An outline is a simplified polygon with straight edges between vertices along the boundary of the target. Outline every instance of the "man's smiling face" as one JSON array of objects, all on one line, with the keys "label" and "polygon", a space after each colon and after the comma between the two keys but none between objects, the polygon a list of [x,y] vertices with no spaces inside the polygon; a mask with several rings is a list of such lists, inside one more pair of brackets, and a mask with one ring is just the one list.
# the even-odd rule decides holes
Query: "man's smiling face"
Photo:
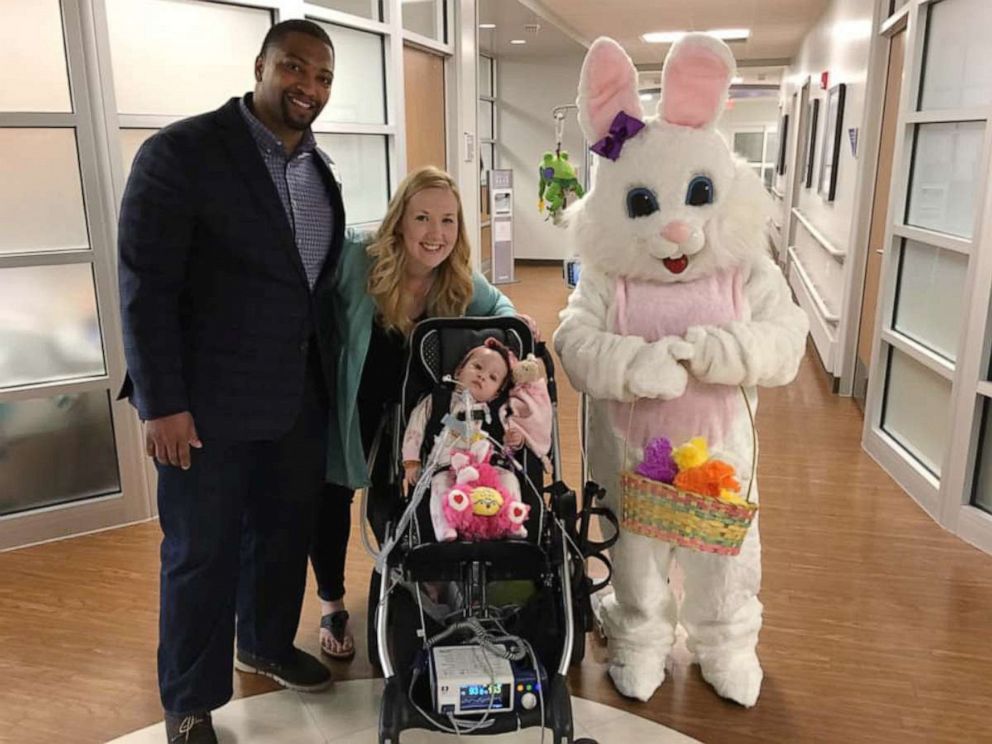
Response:
[{"label": "man's smiling face", "polygon": [[269,120],[277,122],[284,128],[299,131],[308,129],[329,100],[333,78],[334,60],[331,48],[316,38],[304,33],[292,32],[267,48],[257,59],[255,65],[256,85],[253,101],[256,110]]}]

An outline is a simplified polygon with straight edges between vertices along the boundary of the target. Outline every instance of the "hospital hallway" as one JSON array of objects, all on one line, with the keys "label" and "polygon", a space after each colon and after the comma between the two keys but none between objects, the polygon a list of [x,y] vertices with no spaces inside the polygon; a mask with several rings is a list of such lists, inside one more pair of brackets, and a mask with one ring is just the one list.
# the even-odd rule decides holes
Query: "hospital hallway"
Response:
[{"label": "hospital hallway", "polygon": [[[703,742],[974,742],[992,736],[987,717],[992,707],[992,558],[940,528],[861,449],[862,416],[852,399],[834,395],[812,347],[793,385],[760,391],[759,415],[764,624],[758,648],[766,676],[757,707],[748,711],[717,698],[684,653],[675,654],[667,681],[649,702],[642,704],[621,699],[606,676],[606,647],[590,635],[587,658],[571,672],[572,694],[655,722]],[[95,742],[121,736],[161,720],[155,671],[159,528],[153,521],[0,554],[0,742]],[[358,537],[357,499],[348,565],[347,600],[359,653],[351,663],[328,662],[339,684],[321,695],[332,699],[344,681],[370,679],[378,674],[365,659],[365,606],[370,562]],[[517,265],[517,283],[500,287],[551,336],[567,294],[559,264]],[[560,374],[560,418],[566,480],[573,487],[580,485],[576,394]],[[311,582],[297,639],[299,647],[317,655],[319,611]],[[276,685],[235,674],[236,699],[272,692]]]}]

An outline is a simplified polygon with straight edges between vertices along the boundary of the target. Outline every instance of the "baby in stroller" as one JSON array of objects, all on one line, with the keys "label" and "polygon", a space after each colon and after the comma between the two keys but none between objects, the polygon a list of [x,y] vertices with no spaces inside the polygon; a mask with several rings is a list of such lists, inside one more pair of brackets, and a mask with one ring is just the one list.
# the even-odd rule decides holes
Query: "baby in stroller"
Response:
[{"label": "baby in stroller", "polygon": [[[407,425],[402,450],[405,479],[411,489],[421,477],[422,463],[433,455],[436,468],[431,479],[430,516],[437,541],[496,538],[504,536],[527,537],[525,523],[530,507],[521,500],[520,485],[508,459],[502,467],[491,445],[500,442],[512,453],[528,443],[540,458],[550,448],[552,408],[546,385],[533,379],[529,364],[522,364],[501,342],[491,337],[467,352],[454,371],[413,409]],[[449,435],[438,443],[437,439],[447,422]],[[510,386],[515,380],[519,385],[516,391]]]}]

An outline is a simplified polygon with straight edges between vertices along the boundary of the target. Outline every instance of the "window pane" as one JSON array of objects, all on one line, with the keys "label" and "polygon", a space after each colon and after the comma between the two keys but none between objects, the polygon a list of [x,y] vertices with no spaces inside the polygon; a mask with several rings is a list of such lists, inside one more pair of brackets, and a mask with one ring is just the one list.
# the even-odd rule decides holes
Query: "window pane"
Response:
[{"label": "window pane", "polygon": [[734,151],[741,156],[747,161],[753,163],[762,163],[764,136],[762,132],[738,132],[734,134]]},{"label": "window pane", "polygon": [[0,254],[86,248],[89,244],[84,210],[74,129],[43,129],[0,128],[0,159],[4,176],[0,181]]},{"label": "window pane", "polygon": [[0,268],[0,388],[103,374],[105,370],[92,271],[90,264]]},{"label": "window pane", "polygon": [[494,97],[493,84],[493,61],[490,57],[479,56],[479,95],[483,96]]},{"label": "window pane", "polygon": [[774,175],[774,165],[763,167],[763,181],[765,188],[770,190],[772,188]]},{"label": "window pane", "polygon": [[120,487],[108,393],[103,390],[45,398],[0,402],[0,515],[117,492]]},{"label": "window pane", "polygon": [[899,268],[898,287],[894,317],[894,328],[952,361],[956,360],[956,349],[964,311],[963,304],[965,282],[968,260],[967,256],[914,241],[904,240]]},{"label": "window pane", "polygon": [[335,162],[337,174],[341,181],[347,224],[378,221],[384,216],[389,196],[386,137],[378,135],[361,135],[314,133],[319,145]]},{"label": "window pane", "polygon": [[335,74],[330,99],[315,123],[385,123],[385,93],[383,57],[383,38],[379,35],[324,23],[320,23],[330,36],[335,47]]},{"label": "window pane", "polygon": [[950,408],[951,386],[948,381],[896,349],[889,347],[889,363],[883,407],[882,428],[902,445],[925,467],[939,477],[944,447],[947,437],[947,421]]},{"label": "window pane", "polygon": [[930,6],[928,16],[926,52],[921,90],[920,109],[962,108],[992,104],[992,67],[989,63],[992,53],[992,4],[987,0],[948,0]]},{"label": "window pane", "polygon": [[312,4],[371,19],[381,21],[380,0],[307,0]]},{"label": "window pane", "polygon": [[159,130],[156,129],[121,129],[120,132],[122,157],[125,179],[130,172],[134,158],[143,143]]},{"label": "window pane", "polygon": [[988,512],[992,512],[992,431],[990,431],[990,409],[992,409],[992,401],[985,399],[983,405],[982,428],[980,442],[980,448],[977,454],[976,473],[972,503]]},{"label": "window pane", "polygon": [[3,21],[0,25],[0,111],[39,112],[69,112],[71,108],[61,14],[59,0],[3,0]]},{"label": "window pane", "polygon": [[480,140],[489,140],[494,139],[494,105],[491,101],[479,100],[479,136]]},{"label": "window pane", "polygon": [[117,106],[119,113],[138,114],[187,115],[216,109],[227,100],[254,88],[253,64],[271,22],[270,11],[195,0],[107,0],[107,11]]},{"label": "window pane", "polygon": [[984,127],[983,121],[939,124],[924,124],[917,127],[914,149],[907,221],[911,225],[970,238],[973,232],[976,194],[980,184]]},{"label": "window pane", "polygon": [[438,16],[438,0],[402,0],[402,24],[404,29],[436,40],[443,41],[442,35],[443,29],[439,27]]}]

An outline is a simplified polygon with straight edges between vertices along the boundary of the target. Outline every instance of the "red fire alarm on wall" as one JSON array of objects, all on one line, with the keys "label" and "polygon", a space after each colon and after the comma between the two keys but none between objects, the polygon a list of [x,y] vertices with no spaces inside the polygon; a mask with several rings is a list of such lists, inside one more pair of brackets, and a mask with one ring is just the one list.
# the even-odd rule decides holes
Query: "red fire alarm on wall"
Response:
[{"label": "red fire alarm on wall", "polygon": [[820,88],[823,90],[827,90],[829,86],[829,71],[822,71],[820,78]]}]

